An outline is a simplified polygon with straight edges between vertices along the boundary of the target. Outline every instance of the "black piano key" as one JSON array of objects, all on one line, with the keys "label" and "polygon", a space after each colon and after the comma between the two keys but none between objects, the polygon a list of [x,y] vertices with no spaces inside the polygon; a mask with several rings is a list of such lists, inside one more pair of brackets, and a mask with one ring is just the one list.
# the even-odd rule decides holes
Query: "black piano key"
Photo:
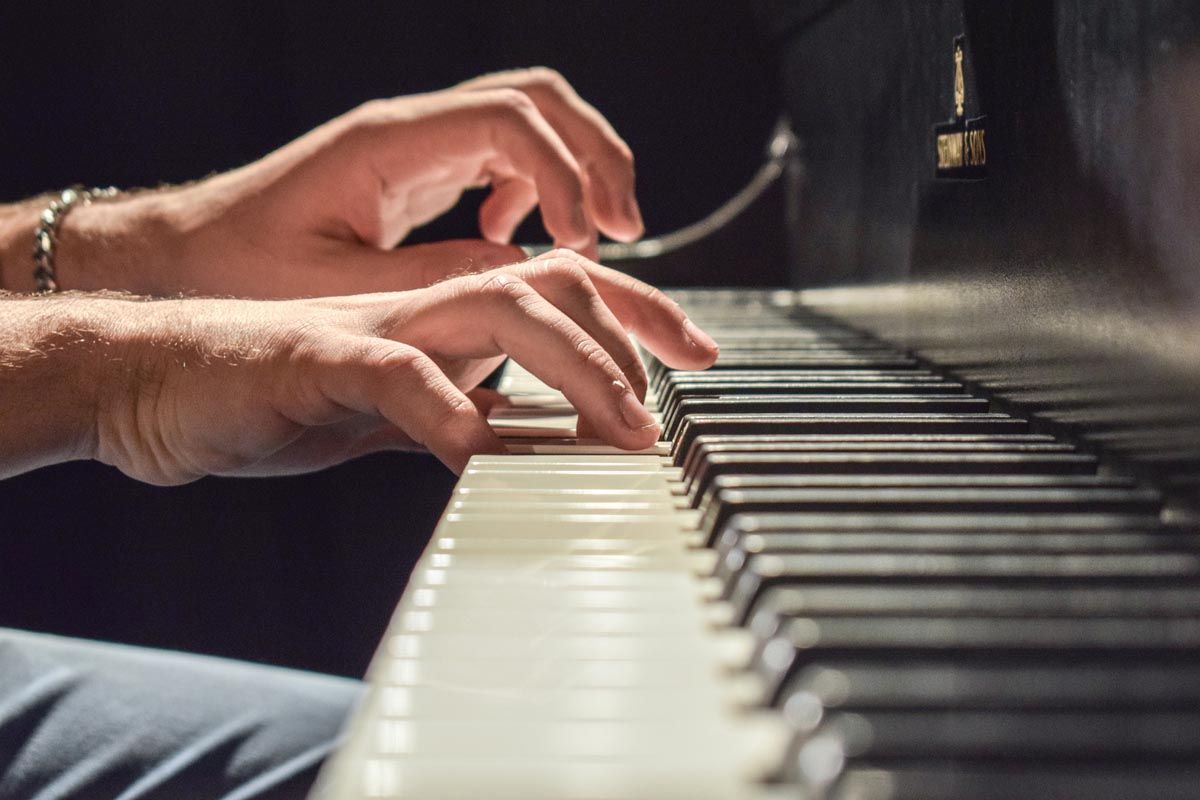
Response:
[{"label": "black piano key", "polygon": [[698,525],[710,544],[715,541],[730,519],[736,514],[786,512],[942,513],[1005,514],[1089,513],[1158,514],[1162,503],[1161,494],[1155,490],[1138,488],[1016,489],[982,487],[934,489],[912,488],[862,488],[732,489],[719,492],[704,510]]},{"label": "black piano key", "polygon": [[1200,711],[1200,664],[1112,664],[1102,661],[1057,665],[1021,664],[957,664],[947,661],[922,661],[885,664],[848,660],[822,663],[800,670],[784,689],[782,705],[787,708],[790,701],[801,717],[818,717],[825,710],[893,709],[1036,709],[1177,710]]},{"label": "black piano key", "polygon": [[693,415],[685,418],[679,434],[674,440],[672,451],[675,466],[681,466],[696,439],[702,435],[753,436],[772,434],[876,435],[1017,434],[1027,432],[1027,422],[1001,413],[958,414],[883,414],[765,414]]},{"label": "black piano key", "polygon": [[938,380],[788,380],[776,378],[772,380],[729,380],[735,374],[722,381],[697,380],[665,381],[657,397],[658,409],[666,414],[673,409],[680,399],[691,397],[736,396],[742,395],[883,394],[891,395],[963,394],[965,390],[961,383]]},{"label": "black piano key", "polygon": [[[1176,761],[1189,760],[1200,757],[1200,713],[1192,711],[1015,711],[1005,712],[865,711],[853,721],[837,713],[821,728],[827,733],[845,736],[854,756],[863,761],[933,759],[994,761],[1008,759],[1057,760],[1096,760],[1141,758]],[[867,725],[866,738],[858,731],[838,730],[845,724],[858,726]]]},{"label": "black piano key", "polygon": [[1200,556],[1190,552],[1143,553],[1037,554],[833,553],[750,556],[725,587],[724,596],[730,603],[737,624],[747,623],[765,589],[775,586],[833,583],[895,585],[922,585],[973,582],[990,587],[1052,585],[1065,588],[1100,584],[1177,585],[1183,579],[1195,580],[1200,574]]},{"label": "black piano key", "polygon": [[691,415],[752,414],[839,414],[854,413],[925,414],[944,413],[959,414],[988,412],[989,402],[965,395],[756,395],[682,398],[663,418],[665,438],[673,438],[682,420]]},{"label": "black piano key", "polygon": [[1038,762],[1070,761],[1074,762],[1141,759],[1182,763],[1200,757],[1200,711],[1084,711],[1062,710],[965,711],[915,710],[910,711],[866,710],[859,713],[834,712],[821,726],[815,737],[799,743],[797,757],[802,759],[804,750],[827,737],[830,745],[840,745],[853,762],[884,764],[915,761],[988,762],[1027,760]]},{"label": "black piano key", "polygon": [[790,619],[814,616],[857,617],[883,619],[895,617],[1084,618],[1196,618],[1200,611],[1200,587],[1172,582],[1131,586],[1079,585],[1057,586],[1052,583],[1028,583],[1016,586],[956,583],[904,584],[882,585],[873,583],[851,584],[821,583],[806,585],[775,585],[764,589],[744,625],[761,644],[775,636]]},{"label": "black piano key", "polygon": [[785,620],[777,633],[762,643],[754,655],[751,668],[762,680],[769,703],[780,703],[784,686],[805,667],[837,660],[874,661],[885,664],[925,659],[952,659],[959,663],[994,664],[1031,664],[1072,663],[1103,658],[1116,662],[1158,663],[1179,662],[1200,666],[1200,618],[1005,617],[892,617],[888,618],[813,616]]},{"label": "black piano key", "polygon": [[922,367],[910,367],[891,369],[855,368],[826,369],[749,369],[741,370],[729,369],[712,371],[680,370],[671,370],[664,367],[661,371],[662,386],[669,387],[679,385],[716,386],[726,384],[744,384],[790,382],[803,383],[870,383],[897,382],[917,384],[930,383],[939,385],[958,384],[958,381],[946,378]]},{"label": "black piano key", "polygon": [[[815,796],[826,796],[833,800],[1010,800],[1062,800],[1066,798],[1086,798],[1090,800],[1126,800],[1139,797],[1161,800],[1194,800],[1200,780],[1200,767],[1185,763],[1159,763],[1141,766],[1124,761],[1107,764],[1058,763],[1035,760],[1025,763],[985,761],[976,763],[930,762],[890,764],[885,767],[850,764],[830,792]],[[823,775],[827,764],[817,757],[811,771]],[[804,772],[788,773],[793,781],[808,780]],[[836,753],[836,746],[825,748]]]},{"label": "black piano key", "polygon": [[846,533],[822,532],[753,534],[742,536],[732,543],[718,544],[719,559],[713,574],[724,581],[732,581],[750,557],[758,555],[794,555],[812,553],[918,553],[941,554],[1003,553],[1054,554],[1121,553],[1182,551],[1200,553],[1200,533],[1143,533],[1049,532],[1027,533],[995,532],[945,533],[915,533],[900,531],[882,531],[873,533]]},{"label": "black piano key", "polygon": [[[778,542],[791,542],[807,551],[822,548],[830,552],[865,552],[872,550],[927,548],[932,552],[948,552],[952,543],[963,552],[1010,549],[1014,551],[1024,548],[1031,552],[1060,550],[1064,552],[1090,549],[1096,552],[1177,549],[1188,549],[1200,540],[1200,531],[1171,527],[1129,528],[1098,526],[1049,525],[1043,528],[1019,531],[992,526],[985,520],[981,526],[964,525],[938,529],[883,524],[855,529],[824,528],[818,525],[805,528],[777,524],[761,525],[746,522],[760,519],[753,514],[736,517],[737,524],[727,525],[716,538],[713,545],[719,564],[726,564],[725,557],[736,550],[743,554],[728,562],[727,568],[750,555],[771,551]],[[804,538],[778,539],[783,536]]]},{"label": "black piano key", "polygon": [[1008,532],[1064,531],[1071,530],[1096,532],[1129,531],[1154,532],[1164,528],[1158,514],[1087,513],[997,514],[979,513],[829,513],[781,512],[777,513],[741,514],[732,517],[721,533],[722,537],[731,534],[807,531],[870,532],[881,530],[920,532],[999,531]]},{"label": "black piano key", "polygon": [[685,383],[664,385],[657,398],[657,408],[665,419],[678,413],[679,404],[685,399],[790,396],[822,396],[873,395],[906,399],[918,397],[967,398],[976,399],[965,393],[961,384],[946,382],[903,382],[897,381],[875,382],[812,382],[791,382],[778,381],[755,383]]},{"label": "black piano key", "polygon": [[693,475],[701,462],[711,454],[727,453],[852,452],[961,452],[965,451],[1028,452],[1075,452],[1075,448],[1040,434],[854,435],[784,435],[705,435],[697,437],[682,466],[685,476]]},{"label": "black piano key", "polygon": [[1093,455],[1074,453],[980,453],[910,452],[840,452],[728,453],[712,454],[697,466],[695,472],[685,483],[688,494],[698,500],[714,489],[717,479],[741,476],[788,476],[799,477],[813,475],[927,475],[1081,475],[1094,474],[1099,463]]},{"label": "black piano key", "polygon": [[[785,349],[759,352],[734,353],[722,352],[710,369],[717,370],[761,370],[765,369],[814,370],[858,369],[891,370],[921,367],[915,358],[893,351],[872,351],[857,353],[835,349]],[[664,377],[670,370],[655,359],[646,365],[651,386],[658,390]]]},{"label": "black piano key", "polygon": [[764,474],[719,475],[706,485],[700,480],[694,483],[695,492],[688,494],[690,504],[703,511],[719,501],[717,496],[726,491],[762,489],[877,488],[1001,488],[1022,489],[1045,488],[1074,489],[1101,488],[1135,488],[1138,484],[1133,479],[1092,474],[1063,474],[1031,472],[992,473],[964,471],[960,473],[950,471],[913,474],[876,474],[849,471],[844,474],[771,474],[764,470]]}]

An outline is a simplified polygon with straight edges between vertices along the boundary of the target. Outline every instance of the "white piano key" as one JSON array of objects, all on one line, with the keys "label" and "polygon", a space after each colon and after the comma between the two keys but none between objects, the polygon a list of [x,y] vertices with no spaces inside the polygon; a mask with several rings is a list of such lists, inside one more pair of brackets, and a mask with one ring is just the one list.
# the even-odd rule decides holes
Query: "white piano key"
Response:
[{"label": "white piano key", "polygon": [[385,646],[391,657],[421,659],[443,659],[452,658],[481,661],[514,660],[532,664],[542,659],[610,660],[665,660],[684,665],[713,657],[713,646],[692,631],[679,631],[651,636],[581,635],[567,635],[543,638],[497,633],[448,634],[436,636],[396,633],[388,637]]},{"label": "white piano key", "polygon": [[488,587],[495,591],[524,587],[534,587],[558,589],[580,589],[603,588],[633,591],[644,590],[673,590],[689,594],[699,591],[691,576],[681,569],[648,571],[622,570],[599,571],[591,570],[553,570],[523,565],[516,571],[504,572],[492,567],[458,568],[451,570],[419,566],[410,578],[409,585],[413,587],[444,587],[449,590],[459,587]]},{"label": "white piano key", "polygon": [[574,466],[592,469],[638,467],[650,469],[665,465],[664,460],[657,455],[617,450],[614,447],[614,453],[589,455],[585,458],[573,451],[557,454],[526,455],[521,458],[514,458],[510,455],[478,455],[471,458],[468,470],[500,469],[514,471],[521,471],[549,466],[570,467]]},{"label": "white piano key", "polygon": [[664,691],[663,687],[605,688],[560,687],[551,689],[539,687],[537,691],[504,690],[483,692],[438,686],[403,687],[395,686],[380,688],[377,702],[382,718],[426,719],[466,721],[479,719],[516,718],[563,721],[610,721],[653,720],[664,722],[731,716],[736,709],[723,686],[714,682],[710,685],[692,685],[677,691]]},{"label": "white piano key", "polygon": [[516,636],[575,635],[600,636],[654,636],[704,628],[703,616],[696,614],[690,617],[677,613],[657,613],[651,610],[634,612],[592,611],[569,610],[551,606],[517,611],[487,608],[467,610],[415,610],[402,612],[392,625],[401,633],[427,633],[431,635],[485,633],[490,635],[505,634]]},{"label": "white piano key", "polygon": [[437,798],[441,800],[655,800],[764,800],[768,789],[747,785],[744,779],[726,764],[700,761],[695,754],[682,754],[659,763],[592,761],[506,759],[466,760],[435,758],[368,759],[357,782],[363,798]]},{"label": "white piano key", "polygon": [[[493,514],[477,514],[469,512],[447,514],[436,534],[462,539],[473,538],[498,539],[580,537],[599,539],[627,539],[634,542],[648,539],[677,540],[682,529],[672,516],[657,512],[652,515],[617,514],[560,516],[553,521],[553,525],[533,525],[517,516]],[[683,523],[686,519],[681,516],[678,521]]]},{"label": "white piano key", "polygon": [[526,499],[535,500],[566,500],[577,499],[583,501],[591,500],[622,499],[660,499],[663,493],[659,487],[637,488],[614,487],[610,488],[591,487],[587,488],[572,487],[558,488],[523,488],[515,490],[504,487],[487,487],[461,486],[452,493],[456,499],[465,500],[476,498],[486,503],[491,500],[508,498],[510,502],[519,502]]},{"label": "white piano key", "polygon": [[551,571],[579,571],[583,570],[659,572],[665,570],[687,569],[690,562],[686,553],[674,553],[639,555],[620,553],[582,554],[543,554],[532,560],[511,553],[451,552],[430,553],[424,564],[433,569],[508,569],[514,571],[536,572]]},{"label": "white piano key", "polygon": [[423,588],[406,593],[403,608],[437,608],[441,609],[494,607],[524,609],[532,608],[546,601],[548,592],[552,592],[553,600],[559,607],[584,610],[639,610],[645,608],[664,610],[691,611],[697,606],[694,596],[670,588],[633,591],[602,589],[577,589],[573,590],[511,587],[501,594],[490,588],[459,587],[454,590]]},{"label": "white piano key", "polygon": [[465,489],[507,489],[520,491],[562,489],[616,489],[625,488],[664,491],[664,478],[657,469],[640,471],[589,470],[580,468],[557,470],[549,467],[543,470],[528,470],[517,472],[499,470],[486,472],[468,470],[464,473],[462,484]]},{"label": "white piano key", "polygon": [[675,539],[658,537],[640,540],[629,538],[570,538],[547,535],[542,537],[503,538],[497,537],[462,537],[444,536],[436,538],[430,547],[436,550],[460,553],[587,554],[615,554],[644,555],[678,553],[679,545]]},{"label": "white piano key", "polygon": [[612,661],[562,660],[541,662],[532,666],[524,660],[489,660],[484,670],[479,660],[397,658],[383,651],[384,659],[377,659],[368,676],[377,685],[446,687],[469,692],[504,692],[557,690],[563,688],[586,689],[626,689],[643,687],[652,690],[699,690],[711,684],[726,672],[721,664],[701,661],[681,671],[678,660]]},{"label": "white piano key", "polygon": [[643,513],[597,512],[577,512],[546,510],[535,510],[524,514],[518,509],[481,511],[463,510],[450,511],[449,522],[468,521],[499,524],[510,523],[533,525],[544,525],[550,523],[573,523],[603,525],[608,524],[623,524],[627,522],[652,521],[674,528],[695,527],[700,516],[693,508],[683,511],[676,509],[666,509]]},{"label": "white piano key", "polygon": [[505,436],[504,443],[510,454],[523,456],[536,455],[580,455],[584,454],[607,455],[615,455],[627,453],[650,454],[662,457],[670,456],[672,446],[671,442],[658,442],[643,450],[635,451],[626,451],[612,446],[598,440],[554,439],[548,436],[537,439],[522,440],[515,436]]},{"label": "white piano key", "polygon": [[655,762],[674,751],[691,753],[695,757],[737,748],[736,737],[740,727],[715,715],[689,720],[685,726],[673,720],[601,721],[565,721],[537,719],[531,711],[524,719],[474,719],[468,726],[454,720],[421,720],[419,725],[412,720],[383,718],[375,726],[375,749],[377,753],[397,755],[450,755],[465,760],[480,757],[491,759],[514,758],[536,758],[550,760],[576,758]]},{"label": "white piano key", "polygon": [[572,513],[674,513],[677,504],[669,497],[650,499],[583,499],[575,497],[548,499],[543,495],[533,498],[515,492],[511,499],[499,497],[485,499],[477,496],[451,500],[447,507],[455,512],[470,512],[485,514],[491,510],[511,510],[515,505],[527,513],[550,514],[557,512]]}]

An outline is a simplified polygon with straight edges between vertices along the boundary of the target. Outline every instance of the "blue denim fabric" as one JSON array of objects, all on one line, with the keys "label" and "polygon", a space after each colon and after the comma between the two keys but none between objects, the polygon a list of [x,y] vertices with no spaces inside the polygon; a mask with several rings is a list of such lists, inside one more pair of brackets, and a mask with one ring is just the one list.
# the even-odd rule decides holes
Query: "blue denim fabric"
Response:
[{"label": "blue denim fabric", "polygon": [[276,800],[304,797],[315,778],[318,767],[336,745],[342,725],[363,689],[356,681],[216,658],[0,629],[0,800],[132,799]]}]

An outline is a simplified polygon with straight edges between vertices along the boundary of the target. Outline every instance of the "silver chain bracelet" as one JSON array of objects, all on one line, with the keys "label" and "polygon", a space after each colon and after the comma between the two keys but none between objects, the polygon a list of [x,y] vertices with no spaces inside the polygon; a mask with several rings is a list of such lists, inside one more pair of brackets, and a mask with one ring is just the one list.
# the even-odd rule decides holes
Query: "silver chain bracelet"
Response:
[{"label": "silver chain bracelet", "polygon": [[81,186],[75,186],[64,190],[61,194],[54,198],[40,214],[38,226],[34,234],[34,278],[36,292],[47,293],[59,291],[55,265],[55,252],[58,231],[63,220],[72,208],[77,204],[90,205],[93,201],[111,199],[119,193],[115,187],[85,189]]}]

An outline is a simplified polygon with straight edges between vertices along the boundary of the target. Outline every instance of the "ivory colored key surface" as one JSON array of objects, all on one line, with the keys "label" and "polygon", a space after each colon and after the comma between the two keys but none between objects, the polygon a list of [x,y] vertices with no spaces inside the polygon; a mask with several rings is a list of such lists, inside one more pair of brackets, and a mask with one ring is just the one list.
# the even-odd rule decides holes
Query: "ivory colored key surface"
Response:
[{"label": "ivory colored key surface", "polygon": [[686,537],[695,515],[678,510],[670,485],[675,473],[659,455],[568,455],[482,456],[471,460],[398,608],[370,671],[372,687],[352,726],[353,738],[324,776],[322,790],[335,797],[544,798],[768,798],[776,792],[757,779],[779,766],[789,735],[777,715],[745,710],[737,700],[727,666],[730,642],[713,632]]}]

